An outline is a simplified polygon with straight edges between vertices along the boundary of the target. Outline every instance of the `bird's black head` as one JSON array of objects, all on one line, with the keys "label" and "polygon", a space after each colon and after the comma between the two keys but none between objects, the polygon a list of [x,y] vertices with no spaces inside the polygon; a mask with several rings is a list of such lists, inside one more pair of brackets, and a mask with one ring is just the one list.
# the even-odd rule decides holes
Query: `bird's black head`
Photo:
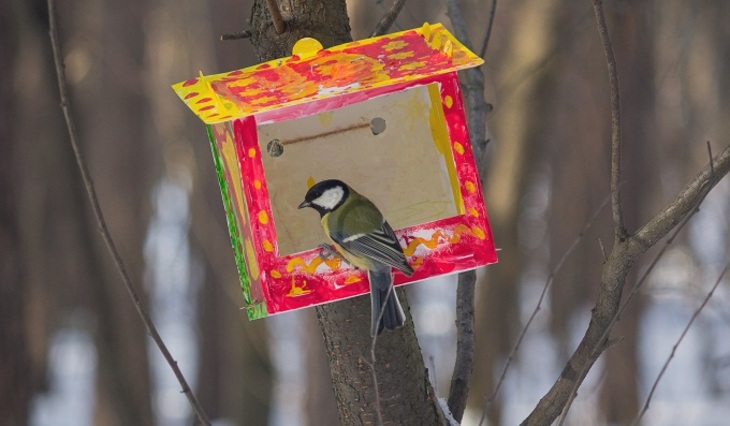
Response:
[{"label": "bird's black head", "polygon": [[336,209],[346,200],[350,192],[348,185],[339,180],[334,179],[330,179],[319,182],[310,188],[306,194],[305,199],[297,208],[312,207],[319,212],[321,216]]}]

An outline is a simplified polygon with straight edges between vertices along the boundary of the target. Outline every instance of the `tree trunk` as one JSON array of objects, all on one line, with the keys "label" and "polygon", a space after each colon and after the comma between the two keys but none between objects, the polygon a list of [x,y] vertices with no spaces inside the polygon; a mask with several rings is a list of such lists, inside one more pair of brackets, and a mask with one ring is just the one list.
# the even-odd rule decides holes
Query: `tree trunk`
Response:
[{"label": "tree trunk", "polygon": [[[345,425],[366,424],[377,424],[381,415],[384,424],[415,425],[430,425],[443,424],[444,420],[430,383],[416,336],[405,295],[401,290],[399,296],[407,315],[407,324],[397,331],[384,333],[377,340],[375,369],[379,399],[376,395],[372,371],[370,365],[372,340],[369,334],[370,314],[369,296],[364,296],[320,306],[316,308],[329,362],[341,423]],[[302,37],[313,37],[327,47],[351,41],[349,21],[344,0],[298,1],[291,2],[291,10],[282,7],[282,13],[288,29],[282,34],[277,34],[265,1],[257,0],[253,7],[251,20],[252,42],[261,61],[290,56],[293,44]]]}]

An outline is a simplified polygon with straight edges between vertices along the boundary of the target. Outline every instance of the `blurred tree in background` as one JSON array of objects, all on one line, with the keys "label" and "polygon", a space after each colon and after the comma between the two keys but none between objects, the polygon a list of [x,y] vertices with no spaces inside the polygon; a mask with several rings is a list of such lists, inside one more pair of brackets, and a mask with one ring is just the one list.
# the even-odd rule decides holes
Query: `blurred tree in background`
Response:
[{"label": "blurred tree in background", "polygon": [[[61,37],[77,125],[104,213],[130,272],[154,318],[163,300],[177,296],[193,302],[183,311],[195,355],[184,366],[208,417],[245,425],[282,424],[273,413],[294,409],[301,424],[336,424],[337,413],[320,333],[312,309],[282,317],[300,336],[282,362],[272,351],[282,340],[271,320],[248,322],[240,308],[243,304],[204,128],[168,87],[199,72],[210,74],[245,67],[259,61],[248,41],[218,41],[219,34],[246,29],[253,2],[171,0],[58,2]],[[501,262],[479,273],[475,362],[466,424],[476,424],[485,408],[489,425],[510,424],[523,419],[560,372],[584,330],[596,293],[604,255],[599,240],[610,250],[612,228],[610,208],[598,210],[610,191],[610,109],[605,64],[590,2],[520,0],[499,3],[485,64],[486,98],[491,105],[485,194]],[[89,334],[95,357],[90,423],[109,425],[163,424],[171,402],[159,392],[160,356],[151,345],[100,239],[69,146],[58,99],[49,41],[45,0],[0,1],[0,313],[0,424],[40,423],[37,402],[52,391],[54,349],[65,330]],[[627,227],[632,231],[664,206],[707,161],[706,140],[718,151],[730,142],[730,6],[724,2],[668,0],[635,2],[620,0],[605,4],[619,67],[624,117],[623,193]],[[676,338],[670,321],[647,331],[656,306],[683,325],[730,254],[730,186],[726,180],[707,198],[709,203],[680,237],[612,334],[625,339],[603,357],[580,392],[572,412],[574,423],[625,424],[634,418],[673,340],[647,350],[652,334]],[[730,346],[719,339],[730,325],[726,310],[715,305],[698,331],[702,343],[682,348],[695,354],[699,373],[680,385],[701,394],[708,405],[729,406]],[[490,400],[507,358],[546,281],[579,232],[597,211],[597,220],[559,271],[496,400]],[[417,27],[425,21],[451,25],[444,0],[408,1],[391,31]],[[348,0],[353,39],[368,37],[391,1]],[[489,0],[463,0],[462,5],[475,51],[480,49],[488,20]],[[440,397],[446,395],[452,361],[424,354]],[[154,255],[152,236],[170,224],[174,214],[183,240],[164,240]],[[452,325],[444,336],[420,329],[422,347],[453,345]],[[303,383],[290,383],[280,366],[287,362],[303,366]],[[678,411],[692,403],[680,392],[663,398]],[[636,281],[657,250],[644,256],[628,280]],[[182,195],[179,202],[159,201],[171,186]],[[173,407],[184,407],[181,423],[189,423],[190,413],[182,394]],[[730,297],[727,280],[715,297],[726,306]],[[169,269],[155,267],[163,254],[172,259]],[[421,291],[419,283],[409,289],[416,301]],[[701,413],[693,424],[712,423]],[[174,341],[174,327],[161,333]]]}]

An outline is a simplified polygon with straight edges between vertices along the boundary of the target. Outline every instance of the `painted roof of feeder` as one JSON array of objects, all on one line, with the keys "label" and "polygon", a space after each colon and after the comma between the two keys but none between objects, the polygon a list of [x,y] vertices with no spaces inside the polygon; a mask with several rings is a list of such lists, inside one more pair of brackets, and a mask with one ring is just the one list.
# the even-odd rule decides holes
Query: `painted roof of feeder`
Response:
[{"label": "painted roof of feeder", "polygon": [[431,75],[446,73],[481,65],[483,61],[459,42],[443,25],[426,23],[420,28],[352,42],[324,49],[318,41],[310,38],[299,40],[293,48],[293,56],[274,60],[246,68],[226,73],[197,77],[175,84],[173,88],[182,100],[206,123],[210,124],[331,97],[415,80]]}]

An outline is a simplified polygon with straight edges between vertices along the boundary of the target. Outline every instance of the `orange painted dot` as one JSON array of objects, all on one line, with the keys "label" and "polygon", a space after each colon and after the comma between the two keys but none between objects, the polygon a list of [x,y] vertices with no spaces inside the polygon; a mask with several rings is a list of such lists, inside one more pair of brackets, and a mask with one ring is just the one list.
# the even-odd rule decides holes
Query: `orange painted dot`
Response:
[{"label": "orange painted dot", "polygon": [[450,96],[448,95],[444,97],[444,104],[447,108],[451,108],[453,105],[453,98]]},{"label": "orange painted dot", "polygon": [[271,277],[276,278],[281,278],[281,276],[282,276],[280,272],[276,270],[271,270],[270,273]]},{"label": "orange painted dot", "polygon": [[466,181],[465,186],[466,190],[470,193],[474,193],[476,190],[476,188],[473,182],[469,181]]},{"label": "orange painted dot", "polygon": [[454,142],[454,149],[459,155],[463,155],[464,153],[464,146],[459,142]]},{"label": "orange painted dot", "polygon": [[250,148],[248,151],[248,156],[251,158],[255,158],[256,154],[256,150],[254,148]]},{"label": "orange painted dot", "polygon": [[273,247],[272,243],[268,240],[264,240],[262,244],[263,245],[263,249],[267,252],[271,252],[273,251]]},{"label": "orange painted dot", "polygon": [[269,220],[268,215],[266,212],[266,211],[261,210],[258,215],[258,219],[261,224],[268,224]]},{"label": "orange painted dot", "polygon": [[474,217],[479,217],[479,212],[474,207],[470,207],[468,211]]},{"label": "orange painted dot", "polygon": [[261,189],[261,181],[257,179],[255,180],[254,181],[254,187],[257,189]]}]

